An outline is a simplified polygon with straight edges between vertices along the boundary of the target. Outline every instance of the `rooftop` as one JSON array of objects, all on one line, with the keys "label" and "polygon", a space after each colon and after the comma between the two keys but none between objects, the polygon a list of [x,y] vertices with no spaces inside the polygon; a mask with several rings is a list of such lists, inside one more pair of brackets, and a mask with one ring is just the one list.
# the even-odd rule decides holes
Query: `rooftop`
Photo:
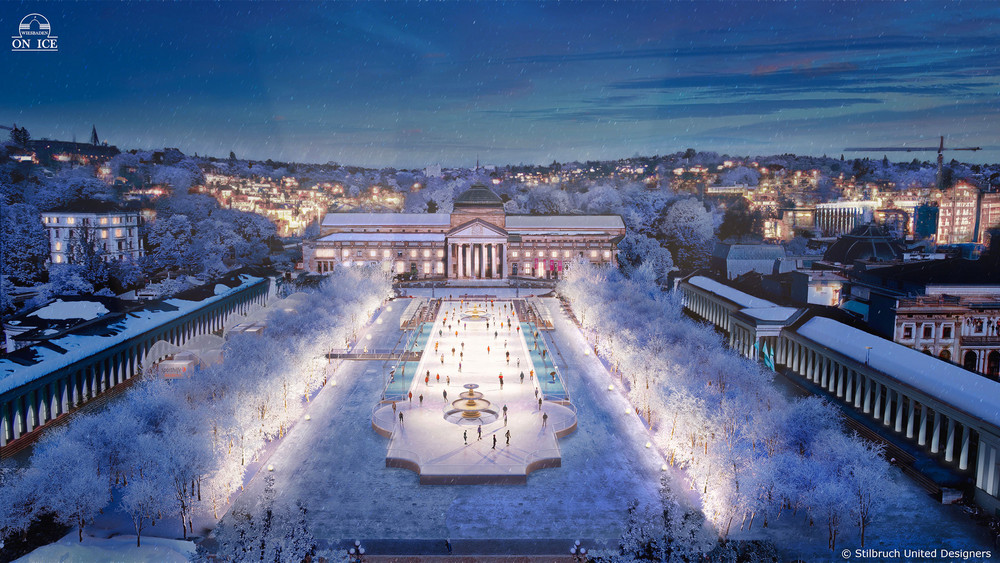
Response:
[{"label": "rooftop", "polygon": [[447,213],[329,213],[324,217],[322,225],[326,227],[350,227],[411,226],[422,227],[433,226],[446,227],[450,226],[451,216]]},{"label": "rooftop", "polygon": [[498,206],[503,208],[503,200],[493,192],[486,186],[480,183],[475,183],[467,190],[455,198],[453,206],[457,208],[464,207]]},{"label": "rooftop", "polygon": [[620,215],[507,215],[506,220],[506,229],[510,232],[516,232],[520,230],[559,229],[605,230],[614,230],[626,228]]},{"label": "rooftop", "polygon": [[964,412],[1000,428],[1000,403],[994,399],[1000,396],[1000,384],[952,364],[883,338],[823,317],[814,317],[801,325],[795,332],[829,349],[863,363],[867,360],[871,367],[917,389],[931,397],[937,397]]}]

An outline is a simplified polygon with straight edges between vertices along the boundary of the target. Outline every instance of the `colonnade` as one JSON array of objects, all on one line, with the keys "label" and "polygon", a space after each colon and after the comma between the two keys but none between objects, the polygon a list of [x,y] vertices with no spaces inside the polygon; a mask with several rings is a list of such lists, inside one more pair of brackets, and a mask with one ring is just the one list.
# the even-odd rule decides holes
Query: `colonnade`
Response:
[{"label": "colonnade", "polygon": [[710,322],[727,333],[729,344],[743,356],[754,357],[754,350],[765,344],[773,351],[776,369],[784,368],[821,388],[832,398],[836,398],[844,408],[850,408],[866,415],[900,436],[917,444],[961,471],[975,470],[976,501],[986,508],[1000,510],[1000,428],[994,422],[971,415],[947,402],[950,392],[946,387],[932,395],[870,366],[870,358],[860,361],[824,346],[786,326],[781,328],[778,336],[760,336],[740,323],[732,322],[737,307],[724,297],[707,293],[682,281],[681,286],[685,306],[691,313]]},{"label": "colonnade", "polygon": [[457,278],[504,278],[504,245],[500,243],[487,243],[471,242],[469,243],[451,243],[449,255],[457,267]]},{"label": "colonnade", "polygon": [[[198,335],[221,331],[228,317],[235,314],[245,315],[255,308],[266,305],[269,294],[269,280],[263,279],[219,300],[210,302],[201,307],[123,341],[104,348],[88,357],[40,376],[16,388],[0,394],[0,448],[14,441],[95,398],[112,388],[142,373],[144,357],[147,361],[158,361],[164,357],[146,358],[147,354],[157,342],[164,341],[179,346]],[[130,317],[109,321],[109,329],[127,331]],[[113,326],[122,322],[125,326]],[[88,338],[104,338],[99,335]]]},{"label": "colonnade", "polygon": [[703,293],[688,286],[683,286],[682,293],[684,307],[699,317],[709,322],[729,334],[731,326],[731,315],[740,307],[725,304],[718,298],[711,298]]}]

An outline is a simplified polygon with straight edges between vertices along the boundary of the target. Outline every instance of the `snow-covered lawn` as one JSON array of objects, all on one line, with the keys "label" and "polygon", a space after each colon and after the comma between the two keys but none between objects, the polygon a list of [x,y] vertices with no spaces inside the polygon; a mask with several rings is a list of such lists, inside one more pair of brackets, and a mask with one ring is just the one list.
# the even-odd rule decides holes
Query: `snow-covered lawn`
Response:
[{"label": "snow-covered lawn", "polygon": [[136,547],[136,537],[132,535],[121,535],[106,539],[85,536],[82,543],[78,541],[77,532],[73,531],[58,541],[39,548],[16,561],[20,563],[50,563],[56,561],[64,563],[90,563],[102,561],[108,561],[136,563],[185,563],[196,553],[194,543],[189,541],[147,537],[142,538],[142,547]]},{"label": "snow-covered lawn", "polygon": [[[354,539],[507,539],[590,539],[614,543],[622,532],[621,523],[630,500],[637,499],[644,503],[659,503],[658,486],[662,460],[654,450],[645,448],[646,432],[636,415],[625,415],[626,402],[618,393],[609,392],[606,371],[594,368],[593,357],[570,355],[559,365],[578,411],[578,430],[559,441],[563,467],[533,472],[524,485],[419,485],[419,477],[409,470],[385,468],[387,441],[371,429],[371,413],[386,380],[382,362],[346,362],[336,375],[337,386],[327,386],[309,407],[310,422],[297,425],[267,462],[273,466],[278,497],[285,500],[301,499],[309,511],[310,531],[323,543]],[[391,348],[401,339],[397,321],[407,301],[395,301],[392,311],[381,311],[382,324],[372,325],[370,347],[377,349]],[[264,485],[258,477],[235,504],[237,509],[258,496]],[[571,346],[562,332],[545,334],[559,349]],[[580,358],[592,362],[581,366]]]}]

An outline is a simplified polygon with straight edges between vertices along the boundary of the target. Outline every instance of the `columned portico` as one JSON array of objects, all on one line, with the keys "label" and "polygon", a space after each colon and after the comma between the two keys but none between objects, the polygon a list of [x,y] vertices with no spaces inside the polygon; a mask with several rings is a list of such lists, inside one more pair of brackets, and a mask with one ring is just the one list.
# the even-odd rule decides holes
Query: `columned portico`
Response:
[{"label": "columned portico", "polygon": [[457,267],[448,274],[459,278],[474,279],[499,279],[504,277],[501,264],[503,249],[503,244],[495,239],[479,239],[460,242],[451,242],[449,250],[450,256],[455,258]]}]

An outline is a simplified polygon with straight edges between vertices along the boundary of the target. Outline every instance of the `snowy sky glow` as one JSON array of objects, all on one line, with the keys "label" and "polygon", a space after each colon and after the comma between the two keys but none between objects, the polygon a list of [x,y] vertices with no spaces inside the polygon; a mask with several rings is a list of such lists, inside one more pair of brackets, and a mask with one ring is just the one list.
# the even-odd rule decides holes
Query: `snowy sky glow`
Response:
[{"label": "snowy sky glow", "polygon": [[[797,153],[839,155],[846,146],[934,145],[941,133],[952,146],[982,146],[986,151],[946,155],[970,162],[1000,162],[1000,4],[993,2],[920,2],[902,3],[845,2],[765,3],[581,3],[541,4],[532,2],[426,3],[8,3],[0,4],[0,32],[15,36],[19,20],[31,11],[46,15],[59,39],[59,53],[0,53],[5,79],[0,87],[0,123],[25,125],[35,137],[87,140],[93,122],[103,138],[124,148],[178,147],[189,153],[257,158],[379,166],[472,165],[478,156],[483,163],[538,163],[671,153],[688,147],[734,154]],[[897,153],[889,158],[934,160],[934,153]]]}]

